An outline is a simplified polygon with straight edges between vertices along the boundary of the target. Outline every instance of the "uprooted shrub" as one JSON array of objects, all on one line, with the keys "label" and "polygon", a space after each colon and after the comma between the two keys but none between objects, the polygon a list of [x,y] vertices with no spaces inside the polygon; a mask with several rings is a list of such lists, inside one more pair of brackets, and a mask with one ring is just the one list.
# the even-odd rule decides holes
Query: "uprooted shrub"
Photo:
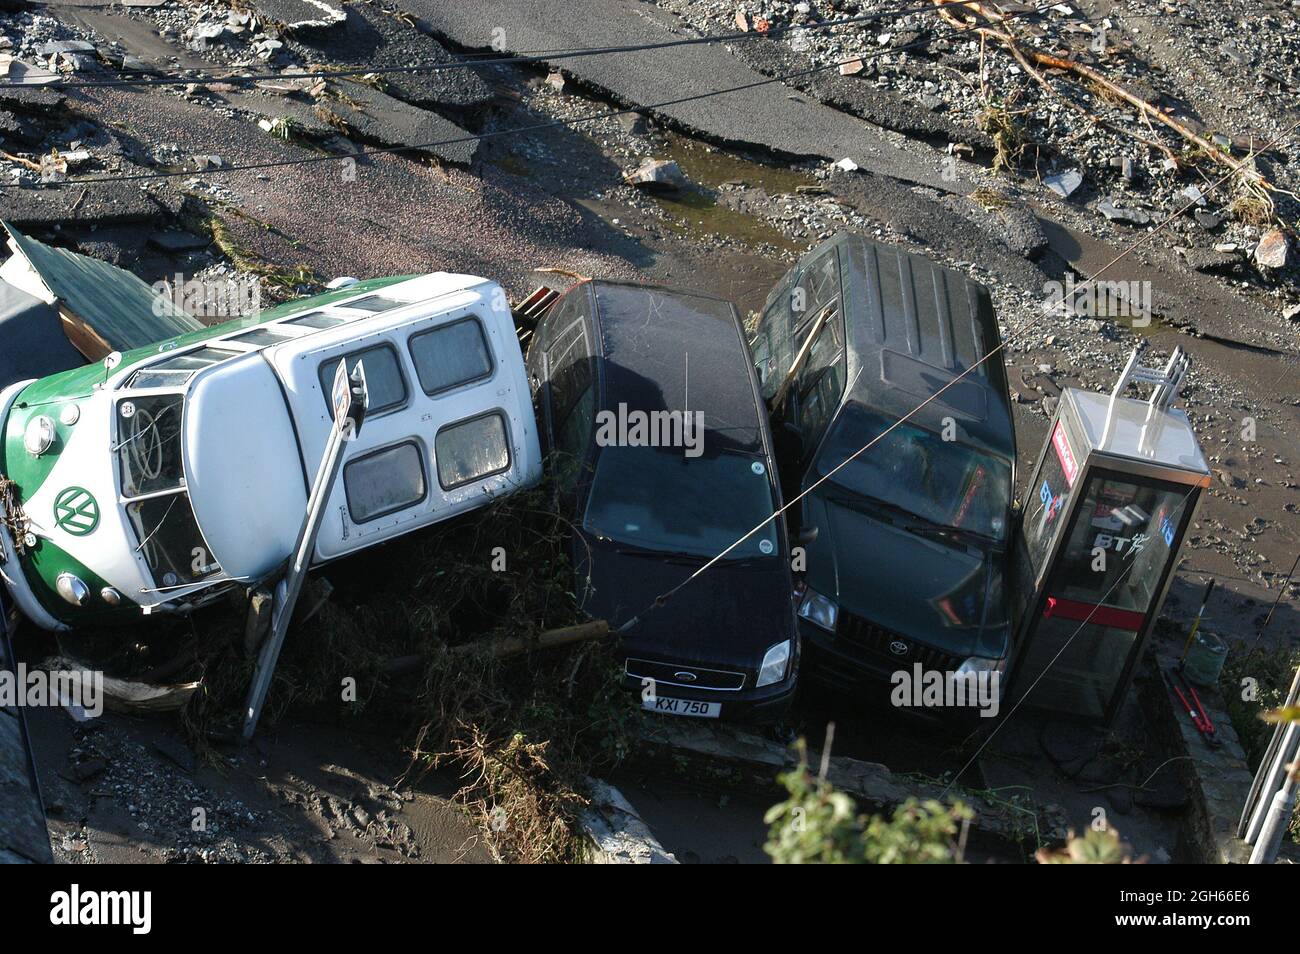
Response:
[{"label": "uprooted shrub", "polygon": [[[398,727],[409,751],[408,781],[438,767],[454,770],[464,782],[456,797],[480,820],[489,848],[500,858],[516,861],[567,861],[581,853],[574,827],[586,776],[616,764],[625,752],[634,710],[619,686],[620,672],[607,639],[501,657],[477,648],[501,636],[530,637],[580,621],[571,564],[565,552],[563,521],[553,512],[549,489],[543,487],[501,498],[471,516],[376,547],[327,570],[335,592],[314,617],[289,629],[262,721],[271,724],[292,709]],[[185,717],[198,735],[241,712],[254,664],[229,638],[204,660],[204,691],[193,699]],[[202,616],[203,624],[242,633],[243,619],[229,613],[222,624]]]}]

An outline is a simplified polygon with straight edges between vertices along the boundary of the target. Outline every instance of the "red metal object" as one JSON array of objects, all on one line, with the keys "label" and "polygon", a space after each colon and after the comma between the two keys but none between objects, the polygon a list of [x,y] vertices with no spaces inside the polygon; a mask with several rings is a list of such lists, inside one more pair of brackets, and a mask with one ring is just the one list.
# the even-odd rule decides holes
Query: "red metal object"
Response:
[{"label": "red metal object", "polygon": [[1048,596],[1043,614],[1045,618],[1054,617],[1089,623],[1136,632],[1140,631],[1146,618],[1144,613],[1110,607],[1104,605],[1064,599],[1053,596]]}]

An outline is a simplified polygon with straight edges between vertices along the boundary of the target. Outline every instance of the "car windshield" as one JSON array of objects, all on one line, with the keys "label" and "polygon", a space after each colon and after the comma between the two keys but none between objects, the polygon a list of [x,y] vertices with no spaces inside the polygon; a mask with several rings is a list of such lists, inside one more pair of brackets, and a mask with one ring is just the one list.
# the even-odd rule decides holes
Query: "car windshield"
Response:
[{"label": "car windshield", "polygon": [[187,493],[177,492],[127,503],[126,510],[139,541],[137,549],[142,553],[152,573],[156,587],[165,589],[197,582],[218,574],[221,569],[208,550],[196,522]]},{"label": "car windshield", "polygon": [[946,441],[938,434],[903,422],[837,472],[835,468],[889,428],[891,420],[850,404],[836,423],[818,460],[818,470],[835,484],[847,490],[904,510],[935,526],[956,528],[1000,541],[1005,538],[1012,491],[1011,468],[1006,460],[979,452],[956,441]]},{"label": "car windshield", "polygon": [[137,395],[124,398],[117,403],[118,418],[116,451],[120,471],[123,496],[133,498],[184,486],[181,441],[183,394],[172,393],[156,395]]},{"label": "car windshield", "polygon": [[[588,531],[638,548],[710,558],[718,555],[767,518],[771,518],[775,509],[769,474],[763,461],[753,456],[725,453],[691,458],[676,450],[635,447],[606,447],[599,456],[583,525]],[[727,559],[769,556],[778,553],[775,521],[771,520],[727,555]]]}]

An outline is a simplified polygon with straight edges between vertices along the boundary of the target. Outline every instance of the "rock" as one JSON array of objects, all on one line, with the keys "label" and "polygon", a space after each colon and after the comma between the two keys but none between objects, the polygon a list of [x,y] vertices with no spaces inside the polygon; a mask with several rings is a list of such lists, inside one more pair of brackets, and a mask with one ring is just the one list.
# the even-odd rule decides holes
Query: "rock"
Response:
[{"label": "rock", "polygon": [[1107,798],[1110,803],[1113,810],[1120,815],[1127,815],[1131,812],[1133,805],[1133,797],[1131,791],[1125,788],[1114,788],[1107,791]]},{"label": "rock", "polygon": [[1203,207],[1207,204],[1206,199],[1200,188],[1194,185],[1190,185],[1182,190],[1182,195],[1194,203],[1198,206]]},{"label": "rock", "polygon": [[1040,734],[1040,743],[1048,757],[1062,772],[1071,777],[1077,776],[1099,753],[1102,736],[1094,729],[1084,725],[1053,720],[1045,725]]},{"label": "rock", "polygon": [[1218,249],[1191,248],[1182,250],[1184,258],[1189,266],[1195,270],[1206,273],[1220,273],[1234,270],[1243,260],[1234,252],[1223,251]]},{"label": "rock", "polygon": [[835,167],[846,172],[852,172],[859,169],[858,165],[853,159],[846,157],[835,163]]},{"label": "rock", "polygon": [[195,169],[199,171],[213,170],[222,168],[225,164],[224,159],[218,155],[210,154],[208,155],[200,155],[192,157],[192,162]]},{"label": "rock", "polygon": [[1077,169],[1049,176],[1044,179],[1044,185],[1062,198],[1067,198],[1075,192],[1083,182],[1083,174]]},{"label": "rock", "polygon": [[648,126],[647,121],[645,116],[639,113],[633,112],[623,112],[617,117],[617,121],[620,127],[626,132],[632,135],[643,135],[647,132]]},{"label": "rock", "polygon": [[545,82],[547,85],[558,91],[563,91],[565,84],[565,79],[562,73],[558,70],[552,72],[546,77]]},{"label": "rock", "polygon": [[1116,221],[1125,221],[1139,226],[1149,224],[1151,217],[1148,213],[1140,209],[1130,209],[1119,207],[1114,204],[1113,198],[1108,197],[1101,200],[1097,205],[1097,210],[1109,220]]},{"label": "rock", "polygon": [[1185,807],[1190,797],[1175,772],[1159,772],[1146,789],[1135,791],[1134,802],[1141,807],[1160,810],[1174,810]]},{"label": "rock", "polygon": [[221,23],[200,23],[193,28],[192,33],[193,39],[197,41],[211,41],[220,39],[225,33],[227,29],[226,25]]},{"label": "rock", "polygon": [[163,230],[151,233],[148,238],[149,243],[167,252],[174,252],[190,251],[205,248],[210,244],[210,240],[186,231],[170,230]]},{"label": "rock", "polygon": [[75,763],[70,770],[73,779],[79,783],[88,781],[102,773],[107,767],[107,763],[103,758],[94,757]]},{"label": "rock", "polygon": [[1289,260],[1290,244],[1288,237],[1281,230],[1273,229],[1264,235],[1255,249],[1254,258],[1257,264],[1263,267],[1278,269],[1286,266]]},{"label": "rock", "polygon": [[841,62],[839,68],[840,75],[847,76],[857,75],[863,72],[865,65],[862,59],[855,59]]},{"label": "rock", "polygon": [[1218,228],[1222,221],[1222,217],[1220,214],[1197,208],[1193,211],[1194,218],[1197,224],[1203,228],[1211,231]]},{"label": "rock", "polygon": [[36,51],[39,56],[51,56],[59,54],[80,53],[92,53],[96,50],[93,43],[80,40],[64,40],[43,43],[37,46]]},{"label": "rock", "polygon": [[688,185],[689,181],[674,160],[663,160],[647,159],[641,166],[624,177],[624,182],[649,191],[674,191]]},{"label": "rock", "polygon": [[347,17],[340,4],[338,8],[320,0],[254,0],[252,5],[264,22],[268,21],[280,25],[288,31],[330,27],[343,23]]},{"label": "rock", "polygon": [[1282,317],[1287,320],[1294,321],[1300,321],[1300,304],[1294,304],[1284,309],[1282,313]]}]

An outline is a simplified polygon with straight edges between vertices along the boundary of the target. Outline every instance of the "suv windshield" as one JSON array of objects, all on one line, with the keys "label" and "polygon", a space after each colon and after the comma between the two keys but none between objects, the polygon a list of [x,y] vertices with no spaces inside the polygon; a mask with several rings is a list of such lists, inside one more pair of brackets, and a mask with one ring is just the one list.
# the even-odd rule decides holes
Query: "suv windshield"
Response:
[{"label": "suv windshield", "polygon": [[[956,528],[1000,541],[1005,540],[1012,489],[1011,470],[1008,461],[979,452],[920,427],[902,423],[833,475],[831,481],[847,490],[899,508],[937,526]],[[825,476],[888,428],[892,421],[850,403],[836,423],[818,460],[819,473]]]},{"label": "suv windshield", "polygon": [[[633,546],[661,552],[685,553],[710,558],[720,554],[776,510],[766,466],[756,457],[727,453],[690,458],[676,450],[635,447],[605,447],[599,456],[584,522],[587,531]],[[774,518],[728,554],[726,559],[773,555],[778,551]]]}]

